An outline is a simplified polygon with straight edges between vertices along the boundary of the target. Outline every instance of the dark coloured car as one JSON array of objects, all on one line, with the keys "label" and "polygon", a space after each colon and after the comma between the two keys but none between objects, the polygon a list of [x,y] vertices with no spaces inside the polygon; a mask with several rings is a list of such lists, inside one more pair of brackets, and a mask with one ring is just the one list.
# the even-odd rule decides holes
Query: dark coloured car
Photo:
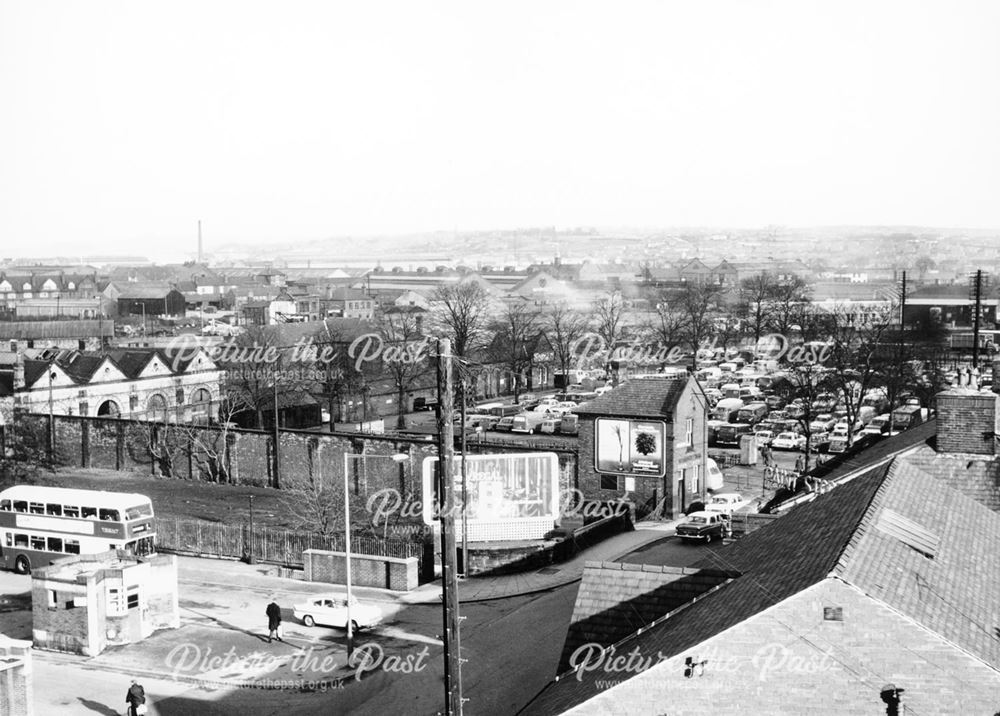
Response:
[{"label": "dark coloured car", "polygon": [[724,516],[717,512],[707,511],[698,511],[690,514],[676,527],[676,534],[683,540],[703,540],[710,543],[713,539],[722,539],[726,532],[726,525]]}]

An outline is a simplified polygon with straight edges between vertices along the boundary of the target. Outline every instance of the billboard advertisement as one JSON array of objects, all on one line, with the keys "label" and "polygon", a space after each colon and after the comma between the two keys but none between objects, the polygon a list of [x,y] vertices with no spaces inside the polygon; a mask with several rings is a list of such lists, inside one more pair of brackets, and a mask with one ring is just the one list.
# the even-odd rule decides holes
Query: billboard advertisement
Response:
[{"label": "billboard advertisement", "polygon": [[665,424],[661,421],[597,418],[595,429],[595,468],[599,472],[628,475],[639,475],[659,477],[665,475]]},{"label": "billboard advertisement", "polygon": [[[522,453],[509,454],[470,455],[466,457],[466,522],[475,534],[496,534],[496,530],[475,529],[489,525],[514,525],[518,523],[529,523],[550,526],[560,516],[558,456],[554,453]],[[423,462],[423,518],[426,525],[437,522],[436,457],[428,457]],[[455,520],[461,519],[462,495],[461,456],[456,456],[453,466]]]}]

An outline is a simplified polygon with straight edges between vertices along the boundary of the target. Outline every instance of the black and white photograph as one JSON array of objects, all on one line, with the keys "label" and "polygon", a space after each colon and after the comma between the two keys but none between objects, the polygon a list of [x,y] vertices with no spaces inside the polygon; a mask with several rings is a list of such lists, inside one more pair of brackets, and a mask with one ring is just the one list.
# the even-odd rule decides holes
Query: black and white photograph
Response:
[{"label": "black and white photograph", "polygon": [[604,716],[1000,716],[1000,149],[1000,4],[992,0],[624,0],[469,1],[337,0],[0,0],[0,716]]}]

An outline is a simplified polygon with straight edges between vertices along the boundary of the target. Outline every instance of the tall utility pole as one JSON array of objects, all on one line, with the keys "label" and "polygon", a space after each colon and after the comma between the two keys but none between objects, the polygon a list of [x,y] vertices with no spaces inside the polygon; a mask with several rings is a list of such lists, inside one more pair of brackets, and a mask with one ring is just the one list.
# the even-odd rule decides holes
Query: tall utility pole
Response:
[{"label": "tall utility pole", "polygon": [[902,273],[902,280],[900,298],[900,321],[901,329],[905,331],[905,311],[907,292],[907,281],[906,272],[905,269]]},{"label": "tall utility pole", "polygon": [[468,577],[468,535],[467,510],[468,498],[467,475],[467,458],[466,401],[466,385],[464,377],[460,383],[460,395],[461,399],[460,408],[461,435],[460,439],[461,451],[461,459],[460,468],[461,472],[462,530],[462,561],[461,576]]},{"label": "tall utility pole", "polygon": [[273,488],[280,488],[280,428],[277,378],[277,374],[273,372],[273,397],[274,419],[274,469]]},{"label": "tall utility pole", "polygon": [[197,261],[200,265],[203,261],[203,250],[202,235],[201,220],[198,220],[198,234]]},{"label": "tall utility pole", "polygon": [[982,291],[984,278],[983,271],[977,270],[973,277],[971,277],[972,283],[971,291],[974,302],[973,331],[972,362],[972,369],[978,369],[979,342]]},{"label": "tall utility pole", "polygon": [[437,506],[441,527],[444,637],[446,716],[461,716],[463,709],[460,648],[460,623],[458,594],[457,563],[454,516],[454,490],[453,467],[454,455],[452,361],[450,339],[438,339],[437,384],[439,402],[437,416],[439,442],[438,447]]}]

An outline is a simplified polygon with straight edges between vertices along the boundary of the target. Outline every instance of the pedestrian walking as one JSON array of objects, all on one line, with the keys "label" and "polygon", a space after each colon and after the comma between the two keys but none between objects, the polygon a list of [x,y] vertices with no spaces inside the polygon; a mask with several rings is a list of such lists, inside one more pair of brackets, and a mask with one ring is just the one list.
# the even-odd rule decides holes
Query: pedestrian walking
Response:
[{"label": "pedestrian walking", "polygon": [[266,612],[268,619],[268,627],[269,631],[268,642],[270,643],[274,637],[279,641],[283,641],[281,634],[281,610],[272,596],[272,601],[267,605]]},{"label": "pedestrian walking", "polygon": [[147,713],[145,705],[146,701],[144,689],[136,680],[132,680],[126,695],[126,702],[128,705],[127,712],[128,716],[141,716]]}]

